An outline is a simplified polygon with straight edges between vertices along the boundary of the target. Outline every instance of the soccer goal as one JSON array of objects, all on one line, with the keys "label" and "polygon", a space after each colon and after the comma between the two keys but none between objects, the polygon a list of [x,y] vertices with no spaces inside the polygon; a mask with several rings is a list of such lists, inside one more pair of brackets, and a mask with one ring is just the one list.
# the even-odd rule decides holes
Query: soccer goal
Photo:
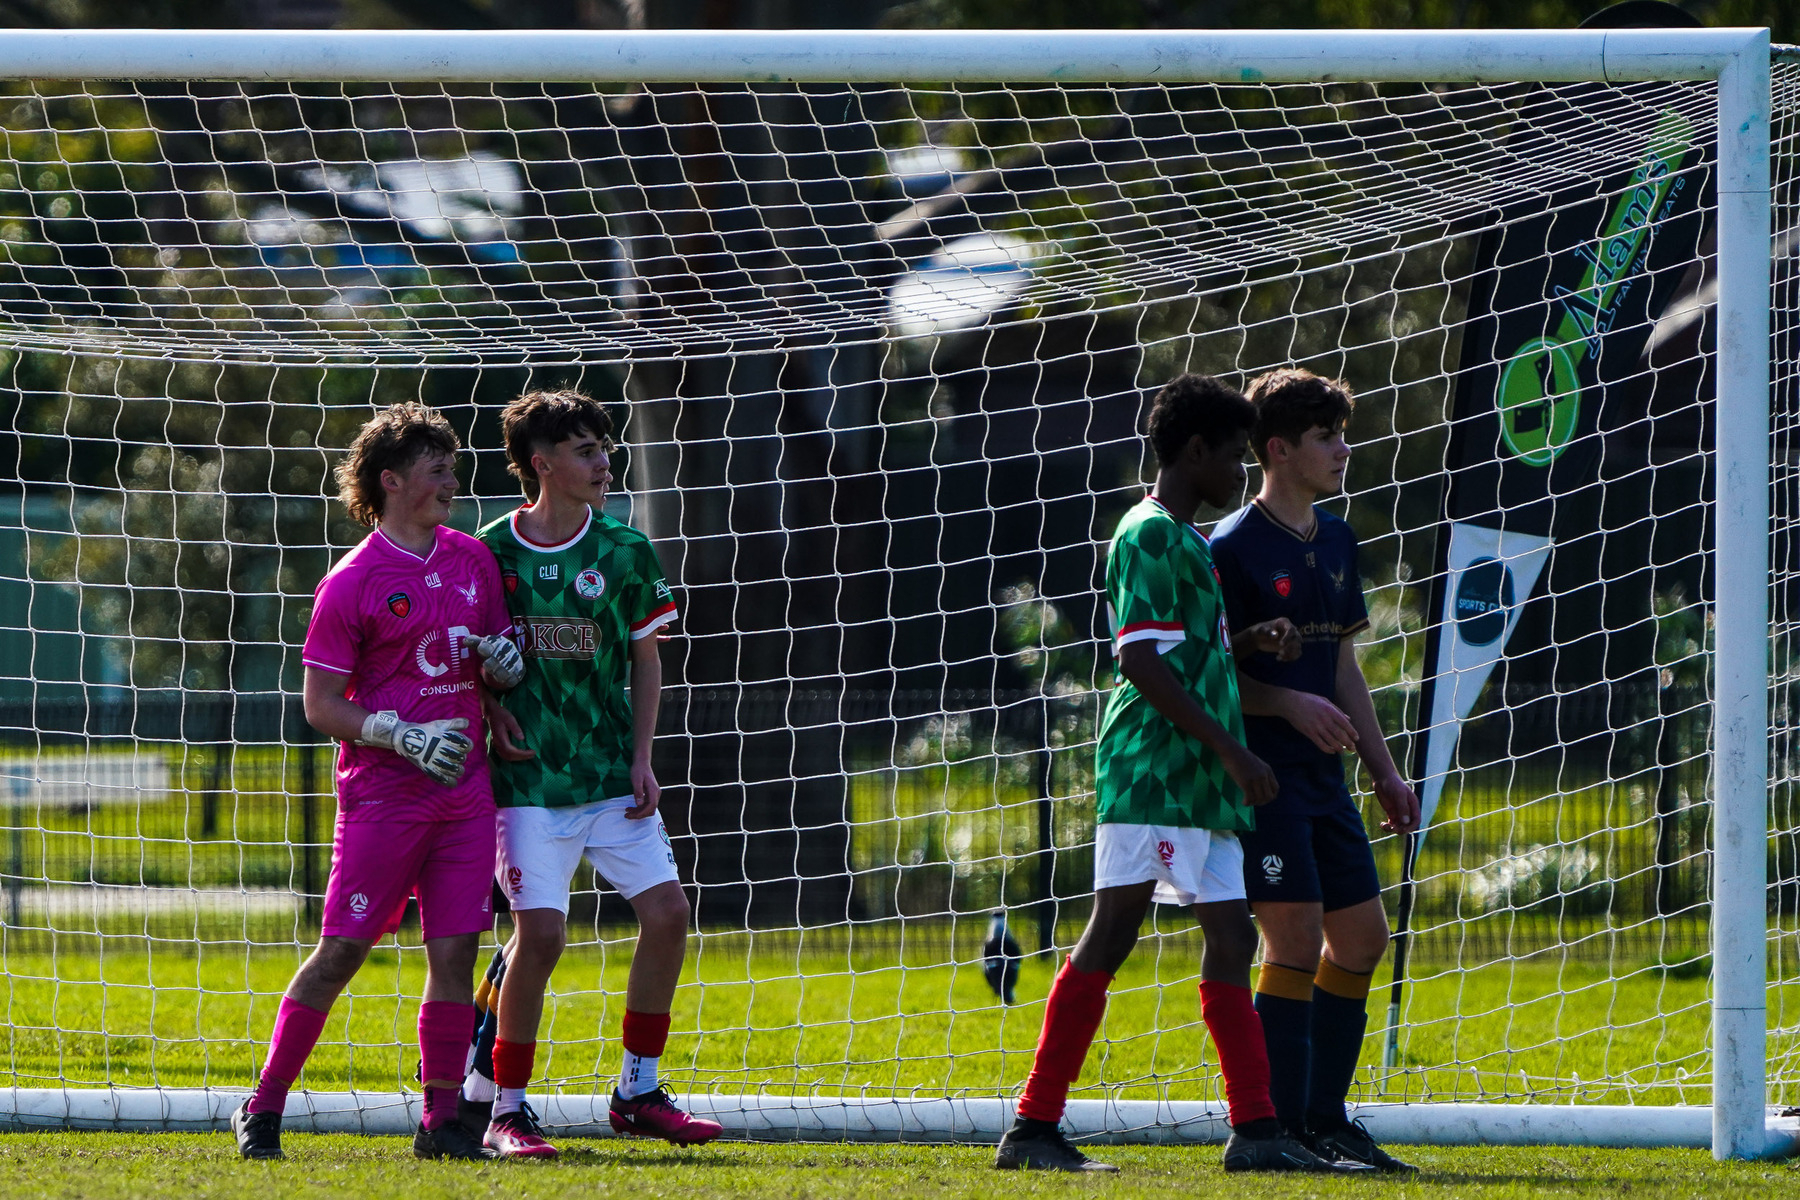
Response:
[{"label": "soccer goal", "polygon": [[[280,990],[315,937],[331,842],[330,755],[299,718],[299,646],[316,580],[358,533],[327,495],[330,465],[372,407],[419,398],[446,412],[469,447],[464,527],[512,505],[495,415],[524,388],[571,383],[617,406],[624,441],[617,512],[655,537],[681,600],[658,750],[667,817],[697,917],[664,1070],[686,1106],[748,1137],[995,1140],[1010,1119],[1057,956],[1079,933],[1091,884],[1093,725],[1111,673],[1098,571],[1113,526],[1148,478],[1139,419],[1154,388],[1185,369],[1247,379],[1291,363],[1348,380],[1359,396],[1344,513],[1360,533],[1373,627],[1360,650],[1382,714],[1433,815],[1416,845],[1376,838],[1396,928],[1353,1098],[1383,1141],[1708,1145],[1722,1158],[1785,1150],[1781,1104],[1800,1103],[1800,831],[1792,718],[1799,605],[1800,68],[1772,61],[1766,30],[1553,32],[25,33],[0,39],[0,959],[0,1120],[10,1127],[219,1128],[252,1080]],[[1226,1132],[1215,1064],[1198,1018],[1198,934],[1176,910],[1159,913],[1122,978],[1068,1116],[1091,1139],[1212,1141]],[[424,967],[415,924],[375,955],[339,1006],[291,1102],[288,1129],[405,1131],[417,1106],[410,1026]],[[602,1131],[633,927],[616,894],[582,878],[537,1060],[547,1126]],[[1022,948],[1014,1004],[989,988],[985,947],[998,922]]]}]

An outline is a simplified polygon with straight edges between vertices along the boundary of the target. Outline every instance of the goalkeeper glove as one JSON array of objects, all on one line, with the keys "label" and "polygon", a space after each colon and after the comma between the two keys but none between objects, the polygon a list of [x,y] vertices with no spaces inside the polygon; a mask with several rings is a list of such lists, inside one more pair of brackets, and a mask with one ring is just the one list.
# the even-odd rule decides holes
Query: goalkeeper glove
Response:
[{"label": "goalkeeper glove", "polygon": [[524,661],[518,646],[503,633],[484,637],[469,636],[463,640],[481,659],[486,677],[493,686],[502,690],[514,688],[522,681],[525,671]]},{"label": "goalkeeper glove", "polygon": [[472,740],[459,731],[467,727],[468,720],[461,718],[416,723],[403,720],[392,710],[370,714],[364,723],[359,740],[361,744],[391,749],[412,763],[434,780],[446,786],[453,786],[462,775],[467,755],[473,747]]}]

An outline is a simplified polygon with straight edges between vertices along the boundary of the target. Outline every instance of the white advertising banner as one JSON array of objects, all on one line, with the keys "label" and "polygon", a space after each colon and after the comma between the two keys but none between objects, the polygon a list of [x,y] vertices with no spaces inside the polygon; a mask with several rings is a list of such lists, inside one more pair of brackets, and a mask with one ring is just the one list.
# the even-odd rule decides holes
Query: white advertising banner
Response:
[{"label": "white advertising banner", "polygon": [[1514,630],[1552,549],[1550,538],[1455,521],[1450,527],[1446,584],[1435,661],[1429,665],[1429,676],[1434,682],[1429,723],[1421,734],[1426,738],[1425,769],[1420,790],[1421,832],[1432,823],[1454,755],[1462,721],[1467,718]]}]

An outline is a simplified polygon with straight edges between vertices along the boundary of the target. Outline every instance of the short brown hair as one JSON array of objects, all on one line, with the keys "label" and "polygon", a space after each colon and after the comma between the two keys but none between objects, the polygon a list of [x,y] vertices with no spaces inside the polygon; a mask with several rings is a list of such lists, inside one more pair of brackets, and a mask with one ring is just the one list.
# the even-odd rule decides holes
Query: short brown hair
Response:
[{"label": "short brown hair", "polygon": [[1256,409],[1256,419],[1251,434],[1251,448],[1259,463],[1268,464],[1268,440],[1278,437],[1296,445],[1310,429],[1317,427],[1335,431],[1348,421],[1354,412],[1355,402],[1349,385],[1341,380],[1324,378],[1302,368],[1282,368],[1265,373],[1251,382],[1246,394]]},{"label": "short brown hair", "polygon": [[386,498],[380,477],[386,470],[402,470],[430,452],[453,456],[462,448],[459,440],[443,414],[420,403],[409,401],[393,405],[366,422],[334,471],[340,498],[352,518],[369,527],[381,517]]},{"label": "short brown hair", "polygon": [[539,485],[537,473],[531,462],[535,447],[549,447],[584,433],[594,436],[609,453],[612,449],[612,421],[601,404],[584,393],[571,389],[535,390],[521,395],[506,406],[501,415],[504,442],[509,461],[508,471],[520,480],[527,497],[535,500]]}]

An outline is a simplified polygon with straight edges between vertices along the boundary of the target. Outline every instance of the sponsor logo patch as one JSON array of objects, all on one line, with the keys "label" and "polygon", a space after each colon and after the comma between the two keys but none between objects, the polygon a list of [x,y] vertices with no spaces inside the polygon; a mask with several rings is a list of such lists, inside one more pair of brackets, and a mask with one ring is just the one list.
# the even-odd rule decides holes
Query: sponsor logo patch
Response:
[{"label": "sponsor logo patch", "polygon": [[397,592],[387,597],[387,606],[394,615],[404,618],[409,614],[411,606],[410,596],[403,592]]},{"label": "sponsor logo patch", "polygon": [[586,599],[599,599],[605,591],[605,579],[597,569],[589,568],[582,571],[577,575],[573,583],[573,588],[578,595]]},{"label": "sponsor logo patch", "polygon": [[442,584],[440,575],[436,572],[432,572],[427,574],[424,579],[426,586],[433,589],[441,588]]},{"label": "sponsor logo patch", "polygon": [[450,669],[448,665],[434,662],[429,652],[435,642],[440,639],[439,631],[433,630],[422,637],[415,651],[415,661],[419,670],[428,677],[435,678],[443,675]]},{"label": "sponsor logo patch", "polygon": [[540,580],[555,581],[560,578],[559,564],[540,564],[537,575]]},{"label": "sponsor logo patch", "polygon": [[503,586],[508,595],[514,595],[519,585],[519,576],[517,572],[509,568],[502,571]]},{"label": "sponsor logo patch", "polygon": [[420,639],[415,652],[415,663],[421,673],[430,678],[441,677],[457,665],[466,654],[461,639],[469,634],[469,630],[461,625],[449,627],[448,662],[442,663],[435,661],[434,645],[442,635],[438,630],[431,630]]},{"label": "sponsor logo patch", "polygon": [[599,639],[597,625],[592,621],[579,618],[527,618],[521,626],[521,648],[526,657],[544,659],[590,659],[596,654]]},{"label": "sponsor logo patch", "polygon": [[1476,559],[1463,569],[1458,581],[1453,611],[1458,633],[1464,642],[1474,646],[1489,645],[1504,636],[1510,610],[1517,600],[1511,570],[1499,559],[1484,556]]},{"label": "sponsor logo patch", "polygon": [[1293,581],[1290,573],[1283,571],[1277,571],[1271,577],[1271,585],[1278,596],[1284,599],[1291,595],[1293,588]]}]

